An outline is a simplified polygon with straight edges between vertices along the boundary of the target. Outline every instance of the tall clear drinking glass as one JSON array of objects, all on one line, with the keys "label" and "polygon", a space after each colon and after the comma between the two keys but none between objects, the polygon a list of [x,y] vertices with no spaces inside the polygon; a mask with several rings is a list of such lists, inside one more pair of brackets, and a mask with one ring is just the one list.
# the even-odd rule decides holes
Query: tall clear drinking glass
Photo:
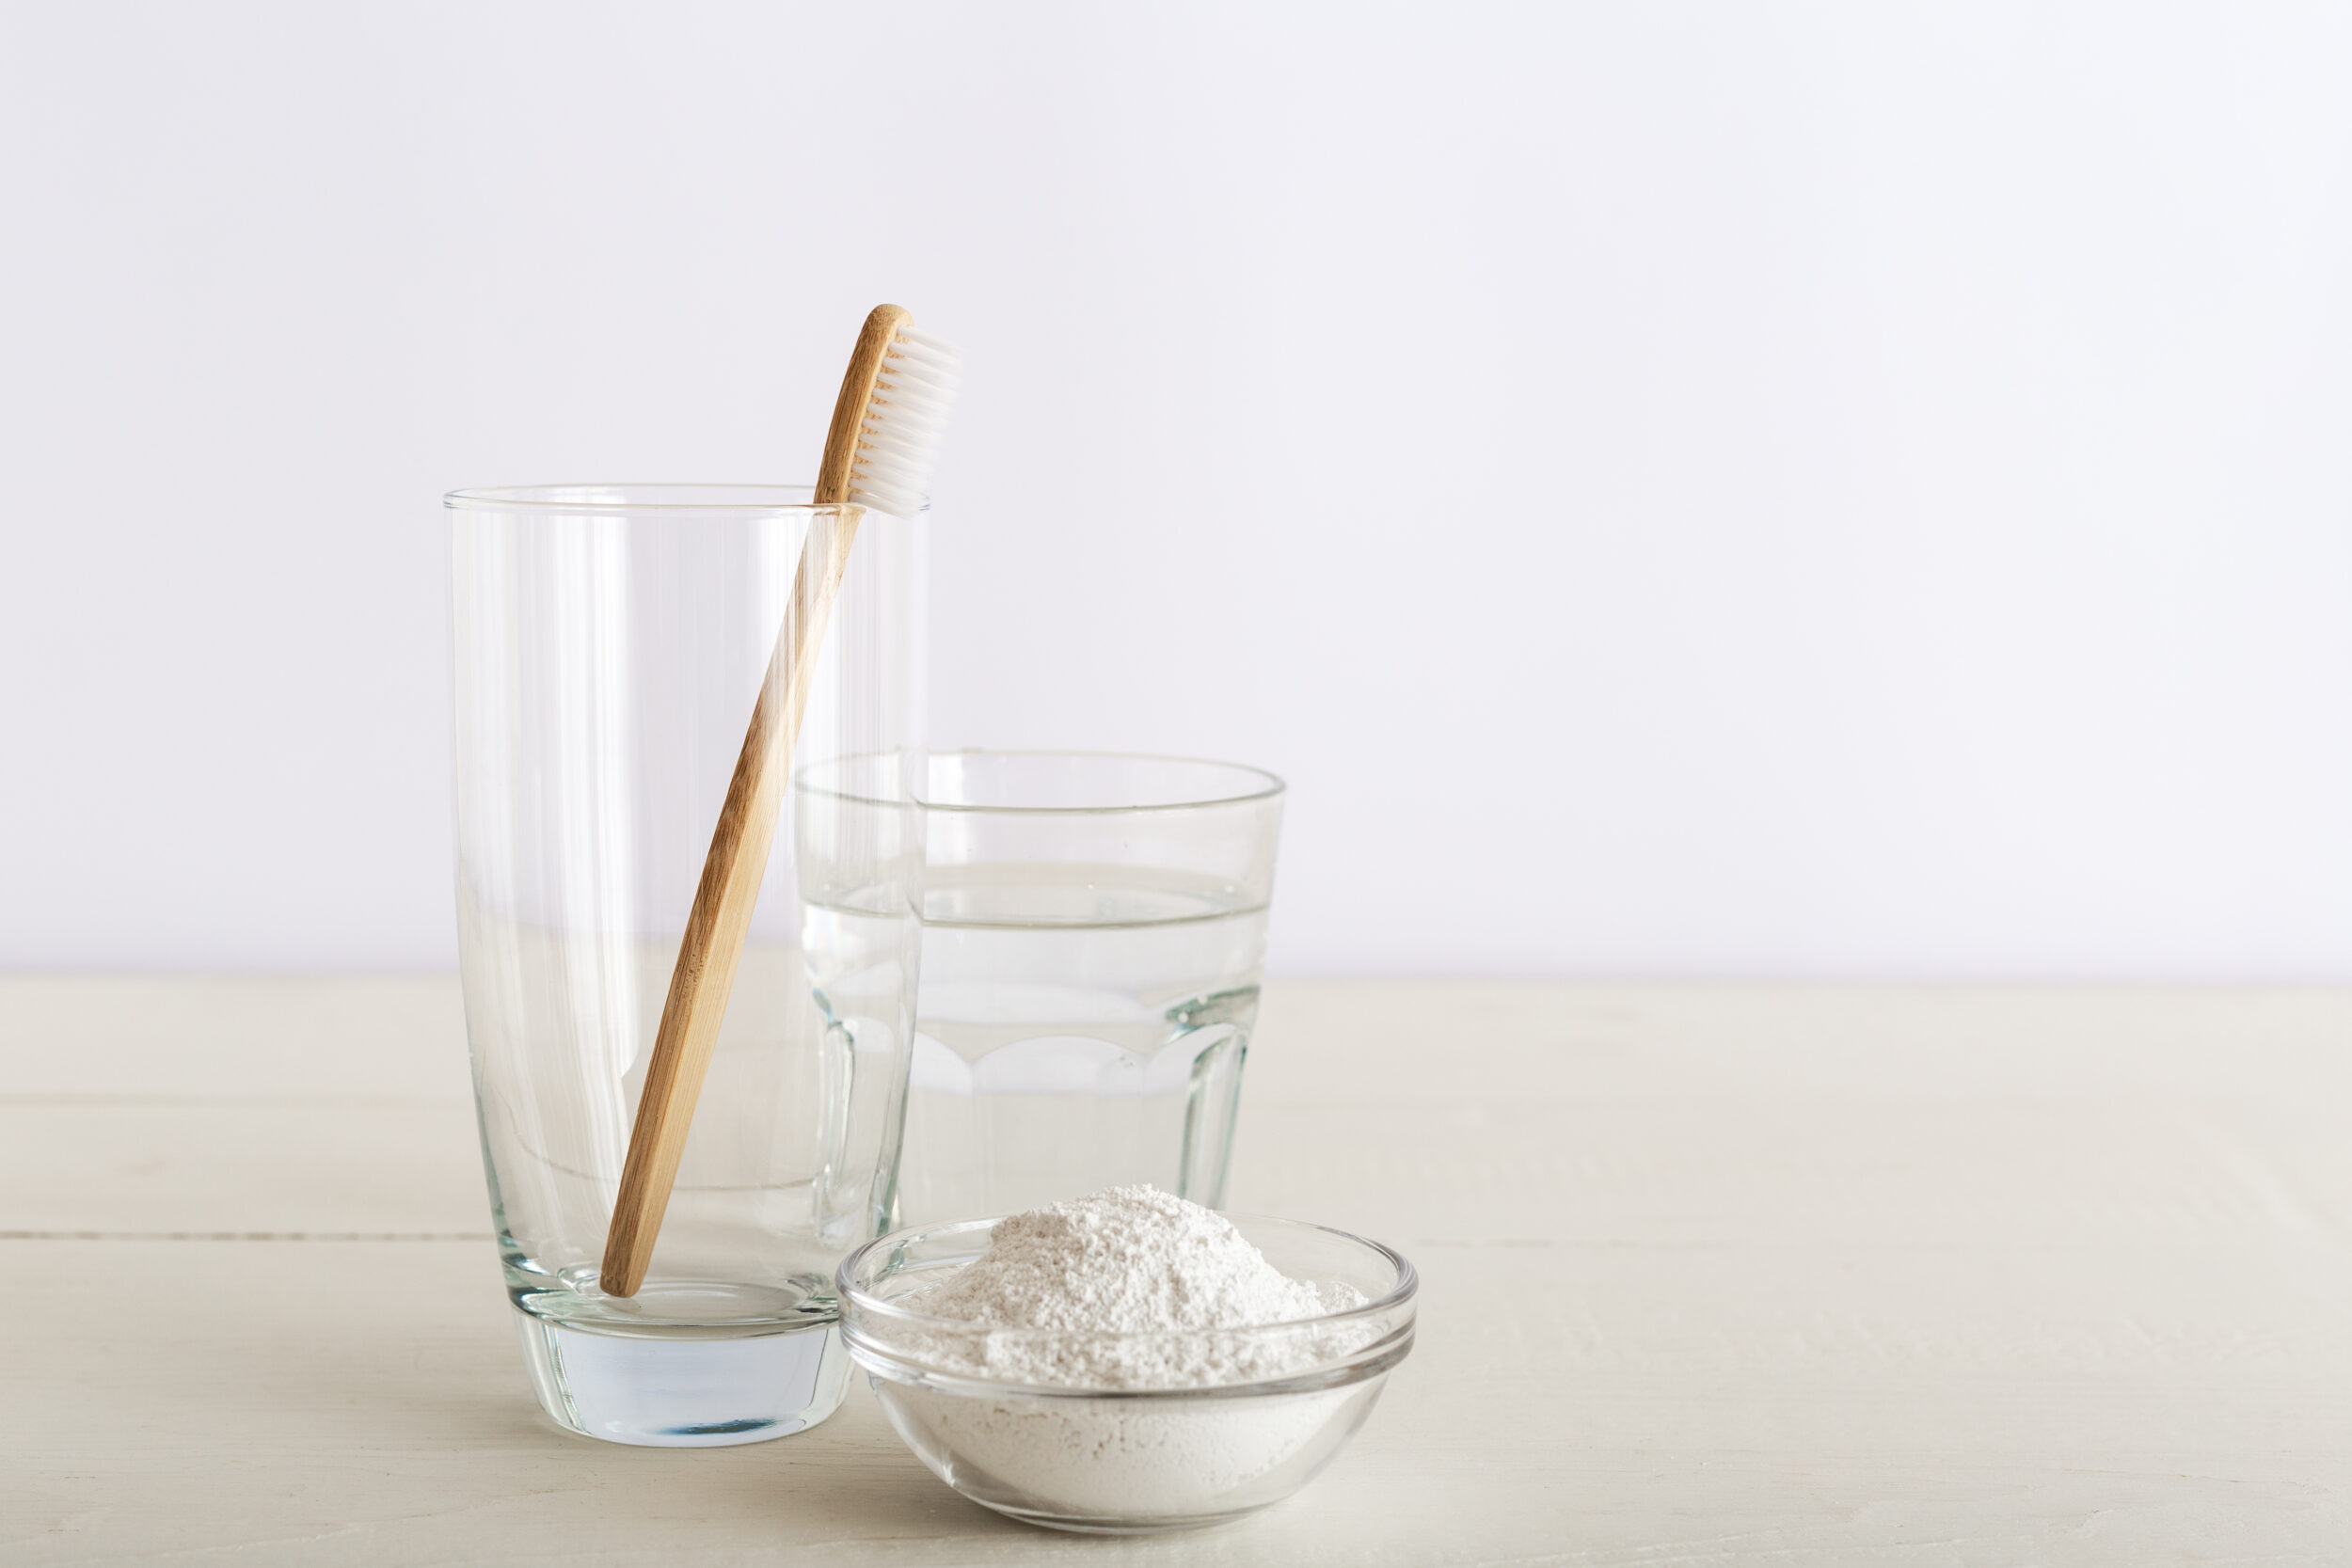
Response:
[{"label": "tall clear drinking glass", "polygon": [[920,803],[927,843],[921,985],[900,1187],[902,1225],[1009,1212],[1115,1184],[1148,1181],[1210,1206],[1221,1204],[1245,1059],[1255,1022],[1284,784],[1251,767],[1184,759],[1086,753],[963,752],[930,755]]},{"label": "tall clear drinking glass", "polygon": [[[920,825],[905,783],[918,764],[923,525],[862,509],[813,507],[808,491],[780,486],[577,485],[453,492],[457,889],[465,997],[491,1209],[531,1382],[549,1415],[574,1432],[646,1445],[717,1445],[786,1435],[830,1415],[846,1386],[831,1275],[845,1252],[885,1228],[894,1205],[919,947]],[[652,1045],[702,865],[809,536],[852,527],[848,567],[820,648],[796,755],[856,787],[788,798],[645,1286],[631,1299],[600,1292],[598,1265]]]}]

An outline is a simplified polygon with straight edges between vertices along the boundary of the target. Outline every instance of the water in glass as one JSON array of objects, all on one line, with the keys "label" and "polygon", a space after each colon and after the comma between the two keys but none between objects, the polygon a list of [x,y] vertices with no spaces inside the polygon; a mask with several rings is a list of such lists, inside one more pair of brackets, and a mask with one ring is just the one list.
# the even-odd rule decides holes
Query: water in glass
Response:
[{"label": "water in glass", "polygon": [[1119,1183],[1149,1181],[1211,1206],[1221,1202],[1245,1054],[1256,1012],[1267,920],[1267,905],[1226,879],[1151,866],[1015,863],[933,866],[925,895],[917,1032],[911,1069],[900,1191],[900,1224],[1013,1212]]}]

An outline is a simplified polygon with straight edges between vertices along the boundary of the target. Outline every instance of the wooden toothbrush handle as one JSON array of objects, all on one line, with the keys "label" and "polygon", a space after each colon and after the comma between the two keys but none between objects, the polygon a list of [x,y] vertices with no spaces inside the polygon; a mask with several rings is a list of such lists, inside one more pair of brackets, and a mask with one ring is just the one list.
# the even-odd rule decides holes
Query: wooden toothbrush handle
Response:
[{"label": "wooden toothbrush handle", "polygon": [[815,488],[814,502],[820,507],[849,502],[862,428],[893,337],[912,319],[904,308],[886,304],[874,308],[864,323],[839,392]]},{"label": "wooden toothbrush handle", "polygon": [[632,1297],[644,1280],[739,965],[742,946],[777,829],[779,807],[817,659],[864,508],[849,502],[860,436],[891,341],[911,317],[900,306],[882,305],[868,313],[836,401],[814,498],[816,506],[834,508],[829,529],[823,514],[813,515],[780,631],[706,860],[665,1002],[632,1132],[600,1267],[599,1286],[608,1295]]},{"label": "wooden toothbrush handle", "polygon": [[[780,632],[708,849],[669,988],[635,1120],[600,1269],[599,1286],[608,1295],[632,1297],[644,1282],[739,965],[740,954],[778,825],[780,802],[821,644],[864,509],[845,504],[831,518],[814,515]],[[819,534],[831,536],[820,554]]]}]

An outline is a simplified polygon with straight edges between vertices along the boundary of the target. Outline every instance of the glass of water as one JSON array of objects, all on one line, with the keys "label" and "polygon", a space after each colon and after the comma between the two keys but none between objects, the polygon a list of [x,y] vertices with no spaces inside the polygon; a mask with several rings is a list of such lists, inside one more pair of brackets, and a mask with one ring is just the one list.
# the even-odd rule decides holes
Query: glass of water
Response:
[{"label": "glass of water", "polygon": [[1208,761],[1100,753],[976,752],[932,753],[917,803],[927,843],[918,1019],[908,1091],[898,1223],[907,1225],[1019,1211],[1113,1185],[1148,1181],[1211,1207],[1221,1203],[1245,1058],[1256,1015],[1283,796],[1283,782],[1255,768]]}]

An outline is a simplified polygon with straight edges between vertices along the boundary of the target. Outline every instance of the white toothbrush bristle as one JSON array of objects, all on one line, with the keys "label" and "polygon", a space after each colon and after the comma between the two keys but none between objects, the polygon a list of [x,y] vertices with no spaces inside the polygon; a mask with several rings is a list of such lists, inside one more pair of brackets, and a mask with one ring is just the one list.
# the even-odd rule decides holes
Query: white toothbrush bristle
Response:
[{"label": "white toothbrush bristle", "polygon": [[900,329],[886,350],[859,435],[850,474],[850,499],[898,516],[912,518],[928,503],[931,469],[953,402],[961,355],[950,345],[933,337]]}]

